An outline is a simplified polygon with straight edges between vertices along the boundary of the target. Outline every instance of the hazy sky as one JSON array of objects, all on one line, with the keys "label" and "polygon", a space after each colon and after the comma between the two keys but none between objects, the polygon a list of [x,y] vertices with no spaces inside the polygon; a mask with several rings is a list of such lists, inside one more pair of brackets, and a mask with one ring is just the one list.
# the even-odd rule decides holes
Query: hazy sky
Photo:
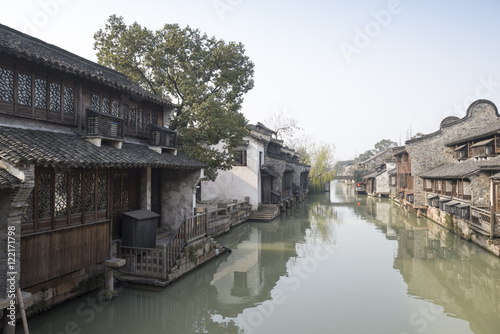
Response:
[{"label": "hazy sky", "polygon": [[437,130],[442,119],[451,115],[462,117],[472,101],[483,97],[500,104],[500,1],[472,0],[392,0],[267,1],[259,0],[145,0],[137,1],[24,0],[20,1],[1,1],[0,22],[94,61],[93,34],[104,26],[110,14],[122,15],[128,25],[135,21],[151,29],[158,29],[165,23],[178,23],[182,26],[188,25],[224,40],[242,42],[246,48],[246,53],[255,64],[255,88],[246,96],[242,112],[251,123],[268,119],[273,113],[282,111],[297,119],[306,132],[313,135],[317,140],[336,144],[336,159],[351,159],[370,148],[382,138],[404,143],[409,133],[429,133]]}]

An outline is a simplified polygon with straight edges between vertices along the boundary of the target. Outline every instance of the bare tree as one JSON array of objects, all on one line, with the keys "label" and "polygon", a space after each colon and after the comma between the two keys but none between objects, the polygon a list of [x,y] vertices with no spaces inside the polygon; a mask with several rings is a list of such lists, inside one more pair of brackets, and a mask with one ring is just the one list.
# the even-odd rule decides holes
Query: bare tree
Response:
[{"label": "bare tree", "polygon": [[277,139],[283,140],[285,145],[293,148],[292,144],[295,141],[299,134],[303,129],[298,125],[298,121],[286,114],[286,110],[282,110],[280,111],[275,111],[273,115],[268,119],[267,118],[264,122],[267,127],[273,130],[277,133]]}]

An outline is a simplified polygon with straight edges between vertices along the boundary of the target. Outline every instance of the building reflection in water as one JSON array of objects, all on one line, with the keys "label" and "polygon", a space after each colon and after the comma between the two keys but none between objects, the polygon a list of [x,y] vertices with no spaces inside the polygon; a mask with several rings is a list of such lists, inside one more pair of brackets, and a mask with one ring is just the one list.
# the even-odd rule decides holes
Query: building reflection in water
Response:
[{"label": "building reflection in water", "polygon": [[352,219],[352,214],[375,227],[387,239],[396,240],[393,266],[402,276],[407,286],[407,294],[413,298],[425,300],[442,307],[449,316],[467,320],[474,332],[480,334],[497,333],[500,326],[499,311],[500,273],[499,266],[500,260],[469,242],[462,240],[430,221],[405,212],[389,200],[356,195],[353,189],[340,184],[334,184],[329,196],[311,196],[308,204],[296,211],[290,212],[269,224],[244,224],[218,239],[219,243],[232,249],[232,253],[218,258],[159,292],[126,289],[112,302],[103,304],[95,300],[95,295],[89,295],[54,309],[45,317],[30,319],[30,329],[32,333],[66,333],[69,327],[73,332],[94,333],[242,333],[242,328],[236,323],[243,313],[271,301],[282,278],[290,276],[303,259],[308,257],[322,245],[336,245],[336,226],[349,223],[345,217]]},{"label": "building reflection in water", "polygon": [[425,218],[416,218],[416,214],[407,212],[389,200],[363,196],[361,205],[352,206],[359,216],[365,217],[368,222],[373,224],[389,239],[398,240],[397,253],[394,260],[394,268],[400,272],[408,287],[408,295],[417,298],[429,301],[444,308],[444,312],[450,316],[469,321],[471,330],[478,334],[498,333],[500,329],[500,259],[468,241],[462,239],[433,222]]}]

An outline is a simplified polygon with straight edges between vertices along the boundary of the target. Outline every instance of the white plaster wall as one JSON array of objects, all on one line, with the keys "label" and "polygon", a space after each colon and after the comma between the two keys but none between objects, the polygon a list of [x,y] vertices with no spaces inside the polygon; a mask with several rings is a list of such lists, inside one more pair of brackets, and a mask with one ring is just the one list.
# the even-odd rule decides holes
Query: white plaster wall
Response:
[{"label": "white plaster wall", "polygon": [[388,194],[390,193],[389,180],[389,176],[387,171],[376,177],[376,191],[377,193]]},{"label": "white plaster wall", "polygon": [[233,199],[242,200],[248,196],[253,210],[257,209],[258,205],[261,201],[261,184],[259,158],[259,152],[262,152],[262,161],[264,158],[264,143],[252,137],[246,137],[245,140],[249,140],[249,144],[247,150],[247,166],[234,166],[231,170],[225,171],[219,170],[218,175],[215,181],[202,181],[201,189],[202,195],[202,201],[215,202],[225,202],[235,200]]}]

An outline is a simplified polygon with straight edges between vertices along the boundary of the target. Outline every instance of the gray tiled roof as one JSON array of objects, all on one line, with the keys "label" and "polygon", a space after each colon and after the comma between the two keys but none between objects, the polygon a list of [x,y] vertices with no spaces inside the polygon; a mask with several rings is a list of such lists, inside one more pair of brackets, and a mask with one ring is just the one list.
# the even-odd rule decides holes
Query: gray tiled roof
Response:
[{"label": "gray tiled roof", "polygon": [[29,163],[53,165],[63,165],[75,167],[95,166],[100,167],[151,167],[175,169],[202,169],[205,165],[201,162],[185,155],[174,155],[167,153],[158,153],[141,144],[123,143],[122,149],[104,145],[97,147],[76,134],[62,133],[7,127],[0,126],[0,157],[12,163]]},{"label": "gray tiled roof", "polygon": [[482,160],[468,159],[464,161],[460,162],[455,161],[455,162],[446,163],[428,171],[426,171],[419,175],[420,177],[427,178],[461,178],[466,177],[475,173],[481,170],[500,170],[500,156],[490,159],[486,160]]},{"label": "gray tiled roof", "polygon": [[363,179],[366,179],[375,178],[380,175],[386,172],[386,170],[381,170],[383,171],[376,171],[363,177]]},{"label": "gray tiled roof", "polygon": [[21,183],[21,180],[11,174],[6,170],[4,168],[0,168],[0,188],[9,187],[11,187],[17,185]]},{"label": "gray tiled roof", "polygon": [[468,142],[468,141],[480,139],[500,133],[500,121],[487,125],[480,129],[475,131],[471,131],[468,136],[460,138],[459,140],[456,140],[446,143],[447,146],[451,146],[454,145]]},{"label": "gray tiled roof", "polygon": [[103,84],[116,89],[122,90],[140,98],[164,105],[172,105],[170,102],[151,93],[128,80],[125,75],[121,73],[83,58],[58,47],[0,24],[0,52],[13,55],[20,58],[24,58],[30,61],[42,64],[49,67]]},{"label": "gray tiled roof", "polygon": [[403,153],[406,152],[406,147],[404,146],[400,146],[392,148],[392,152],[393,156],[395,156]]}]

